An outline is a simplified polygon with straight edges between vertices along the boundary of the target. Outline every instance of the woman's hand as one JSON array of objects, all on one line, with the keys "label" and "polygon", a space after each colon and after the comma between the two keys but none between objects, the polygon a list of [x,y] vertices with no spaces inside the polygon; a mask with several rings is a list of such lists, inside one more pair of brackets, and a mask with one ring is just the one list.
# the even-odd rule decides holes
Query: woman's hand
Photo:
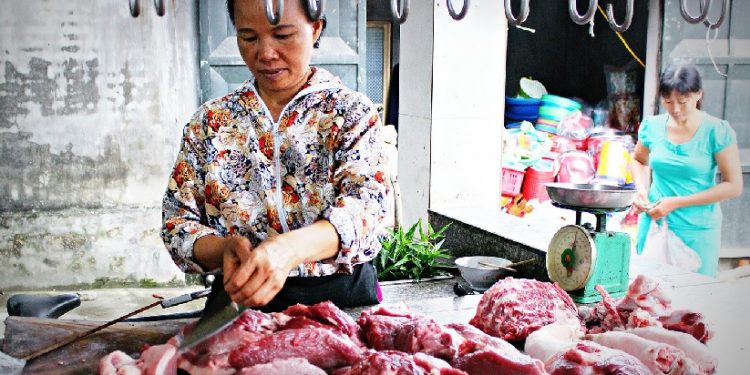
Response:
[{"label": "woman's hand", "polygon": [[675,197],[668,197],[660,200],[655,203],[651,208],[647,209],[647,214],[654,220],[656,220],[664,217],[668,214],[676,209],[681,207],[680,203],[679,198]]},{"label": "woman's hand", "polygon": [[291,269],[296,265],[290,243],[286,240],[284,235],[280,235],[268,239],[254,248],[246,238],[233,237],[226,239],[223,261],[224,275],[224,288],[232,300],[247,307],[263,306],[269,303],[282,288]]},{"label": "woman's hand", "polygon": [[651,206],[650,202],[649,204],[648,194],[643,192],[639,191],[632,205],[634,209],[635,214],[640,214],[641,212],[648,211]]}]

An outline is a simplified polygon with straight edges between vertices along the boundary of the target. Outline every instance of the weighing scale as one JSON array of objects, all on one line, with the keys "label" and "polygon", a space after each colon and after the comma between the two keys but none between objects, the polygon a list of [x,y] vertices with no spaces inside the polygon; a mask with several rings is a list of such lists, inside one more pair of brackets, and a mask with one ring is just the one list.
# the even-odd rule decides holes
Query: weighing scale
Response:
[{"label": "weighing scale", "polygon": [[[557,200],[550,194],[554,206],[574,210],[576,214],[576,225],[567,225],[559,229],[553,237],[548,247],[546,262],[549,278],[556,283],[571,296],[576,303],[593,303],[601,300],[601,295],[593,288],[597,285],[602,285],[607,292],[614,297],[622,297],[628,289],[631,238],[627,233],[606,231],[606,218],[608,213],[627,210],[631,204],[616,208],[586,207],[561,203],[559,195]],[[596,228],[589,223],[581,224],[582,212],[594,214],[596,218]],[[603,193],[592,189],[591,194]]]}]

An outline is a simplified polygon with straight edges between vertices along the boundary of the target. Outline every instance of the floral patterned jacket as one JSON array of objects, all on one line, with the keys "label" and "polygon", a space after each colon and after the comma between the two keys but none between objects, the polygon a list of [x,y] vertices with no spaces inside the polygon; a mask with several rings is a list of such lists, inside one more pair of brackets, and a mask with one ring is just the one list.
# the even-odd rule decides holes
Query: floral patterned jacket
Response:
[{"label": "floral patterned jacket", "polygon": [[162,238],[174,261],[184,272],[203,272],[193,257],[193,242],[206,235],[245,236],[255,245],[272,236],[311,224],[320,219],[326,219],[337,229],[341,249],[336,257],[298,266],[289,276],[317,276],[352,272],[352,265],[372,260],[379,251],[383,220],[387,212],[386,198],[390,188],[382,139],[383,126],[372,102],[361,93],[346,88],[338,78],[321,68],[313,68],[314,72],[310,80],[284,109],[276,124],[255,88],[254,80],[247,81],[228,95],[204,103],[184,129],[182,143],[163,201],[163,219]]}]

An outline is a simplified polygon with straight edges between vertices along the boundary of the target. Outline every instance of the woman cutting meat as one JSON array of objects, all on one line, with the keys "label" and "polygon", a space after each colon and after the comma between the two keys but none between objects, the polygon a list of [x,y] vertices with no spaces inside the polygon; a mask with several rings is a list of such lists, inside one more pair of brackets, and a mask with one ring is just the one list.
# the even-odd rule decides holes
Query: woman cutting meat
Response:
[{"label": "woman cutting meat", "polygon": [[269,311],[277,311],[295,303],[313,304],[327,299],[342,307],[376,303],[376,275],[370,262],[380,250],[379,236],[387,209],[385,201],[389,188],[381,135],[383,127],[372,102],[362,94],[346,88],[339,79],[324,69],[309,66],[313,50],[319,40],[326,21],[309,19],[299,0],[286,0],[278,25],[269,24],[262,0],[229,0],[227,4],[230,18],[236,27],[239,51],[253,77],[225,96],[204,103],[185,127],[181,146],[163,203],[163,240],[176,264],[185,272],[200,272],[222,268],[224,288],[232,300],[248,307],[263,307]]}]

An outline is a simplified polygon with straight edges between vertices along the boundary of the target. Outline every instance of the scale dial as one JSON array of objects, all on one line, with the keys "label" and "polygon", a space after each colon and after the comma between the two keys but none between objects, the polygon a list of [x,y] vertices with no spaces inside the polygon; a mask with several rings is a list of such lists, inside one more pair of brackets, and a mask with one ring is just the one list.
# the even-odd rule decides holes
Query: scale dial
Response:
[{"label": "scale dial", "polygon": [[558,230],[553,237],[549,245],[546,258],[546,264],[549,278],[560,286],[564,291],[573,291],[583,289],[593,274],[596,255],[596,251],[593,239],[586,229],[577,225],[567,225]]}]

